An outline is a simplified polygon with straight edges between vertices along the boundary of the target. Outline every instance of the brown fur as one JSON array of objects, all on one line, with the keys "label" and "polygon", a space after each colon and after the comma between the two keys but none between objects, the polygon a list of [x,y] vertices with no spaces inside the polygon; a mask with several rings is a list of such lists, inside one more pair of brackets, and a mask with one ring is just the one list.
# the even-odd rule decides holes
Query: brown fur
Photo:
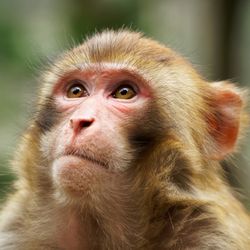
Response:
[{"label": "brown fur", "polygon": [[[38,102],[37,113],[23,138],[13,164],[18,176],[15,186],[15,191],[9,198],[2,210],[0,220],[0,248],[4,250],[59,249],[75,250],[82,249],[226,249],[248,249],[250,245],[249,231],[250,227],[249,217],[240,203],[234,196],[232,190],[225,181],[217,156],[227,143],[227,137],[221,138],[216,131],[218,124],[227,128],[227,114],[215,112],[222,110],[224,105],[214,101],[214,89],[212,85],[204,81],[187,62],[174,52],[153,40],[145,38],[140,34],[127,31],[107,31],[95,35],[79,46],[66,53],[44,74],[41,92]],[[132,122],[138,126],[129,128],[129,142],[136,148],[140,148],[133,157],[129,169],[110,176],[109,186],[104,187],[96,194],[86,192],[82,201],[63,198],[57,191],[49,174],[50,161],[42,156],[40,147],[43,136],[49,135],[51,128],[55,125],[60,114],[54,110],[51,95],[54,84],[71,72],[80,70],[94,66],[98,68],[110,68],[114,66],[127,71],[153,88],[153,99],[148,110]],[[234,86],[224,85],[223,91],[228,88],[230,93],[241,93]],[[241,109],[237,109],[237,121],[246,119]],[[222,114],[225,119],[217,123],[217,118]],[[227,154],[233,150],[230,145],[225,150]],[[232,103],[238,107],[242,104]],[[99,187],[94,183],[93,189]],[[238,125],[242,128],[242,122]]]}]

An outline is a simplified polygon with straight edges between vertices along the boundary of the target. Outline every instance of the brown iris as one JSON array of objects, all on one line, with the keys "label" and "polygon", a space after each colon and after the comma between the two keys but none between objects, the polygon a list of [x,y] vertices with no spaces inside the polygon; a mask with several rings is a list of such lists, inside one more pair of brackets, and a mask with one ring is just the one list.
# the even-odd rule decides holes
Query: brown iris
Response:
[{"label": "brown iris", "polygon": [[132,87],[128,85],[124,85],[119,87],[112,93],[113,98],[122,99],[129,99],[133,98],[136,94],[136,93]]},{"label": "brown iris", "polygon": [[72,85],[71,85],[69,89],[67,91],[67,97],[70,98],[79,98],[84,97],[89,95],[88,92],[84,86],[80,83],[76,83]]}]

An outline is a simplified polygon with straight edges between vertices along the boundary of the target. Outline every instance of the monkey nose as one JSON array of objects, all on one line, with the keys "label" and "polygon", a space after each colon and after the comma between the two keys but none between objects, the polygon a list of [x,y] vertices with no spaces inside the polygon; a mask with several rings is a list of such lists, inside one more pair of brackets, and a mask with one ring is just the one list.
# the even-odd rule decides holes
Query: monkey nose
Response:
[{"label": "monkey nose", "polygon": [[94,121],[94,118],[82,119],[84,118],[74,118],[70,119],[70,127],[75,131],[73,132],[77,132],[84,128],[90,127]]}]

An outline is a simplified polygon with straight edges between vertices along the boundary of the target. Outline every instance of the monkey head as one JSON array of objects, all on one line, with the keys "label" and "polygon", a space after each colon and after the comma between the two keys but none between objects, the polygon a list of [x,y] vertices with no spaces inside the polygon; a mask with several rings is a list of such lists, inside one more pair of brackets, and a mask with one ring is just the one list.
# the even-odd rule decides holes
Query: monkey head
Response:
[{"label": "monkey head", "polygon": [[223,82],[217,83],[209,83],[200,77],[188,62],[170,49],[150,39],[144,38],[141,34],[123,30],[118,32],[108,31],[96,35],[88,39],[81,45],[65,53],[52,64],[42,78],[43,82],[36,115],[32,127],[36,136],[32,137],[32,147],[37,151],[42,152],[38,166],[41,177],[35,176],[47,181],[57,195],[64,196],[71,200],[97,200],[124,185],[128,185],[130,176],[135,176],[138,171],[145,172],[145,175],[157,173],[159,168],[165,169],[166,176],[173,162],[184,165],[190,164],[190,173],[203,171],[203,161],[215,161],[223,158],[234,150],[240,127],[240,121],[243,117],[241,112],[243,103],[240,91],[232,84]]}]

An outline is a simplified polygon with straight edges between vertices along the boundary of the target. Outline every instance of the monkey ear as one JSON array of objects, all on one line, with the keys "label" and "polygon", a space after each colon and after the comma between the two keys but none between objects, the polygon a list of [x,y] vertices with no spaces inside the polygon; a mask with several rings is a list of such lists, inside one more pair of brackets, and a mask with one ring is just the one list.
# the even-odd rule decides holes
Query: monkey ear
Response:
[{"label": "monkey ear", "polygon": [[234,151],[239,134],[240,127],[241,127],[244,116],[242,111],[244,102],[243,92],[230,82],[222,81],[224,82],[217,82],[211,83],[211,91],[209,99],[209,105],[212,112],[208,115],[207,119],[209,136],[211,138],[210,145],[207,149],[208,154],[210,159],[222,160],[226,156]]}]

